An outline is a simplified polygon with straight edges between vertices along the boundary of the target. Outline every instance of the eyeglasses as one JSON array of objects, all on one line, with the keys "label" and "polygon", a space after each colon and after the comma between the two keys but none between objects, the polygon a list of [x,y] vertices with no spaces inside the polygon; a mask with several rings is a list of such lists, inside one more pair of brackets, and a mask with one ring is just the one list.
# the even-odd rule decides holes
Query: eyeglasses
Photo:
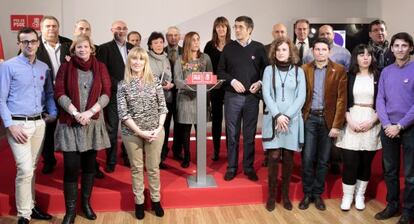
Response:
[{"label": "eyeglasses", "polygon": [[31,41],[27,40],[22,40],[24,41],[18,41],[25,46],[28,46],[30,44],[34,45],[38,43],[38,40],[29,40]]}]

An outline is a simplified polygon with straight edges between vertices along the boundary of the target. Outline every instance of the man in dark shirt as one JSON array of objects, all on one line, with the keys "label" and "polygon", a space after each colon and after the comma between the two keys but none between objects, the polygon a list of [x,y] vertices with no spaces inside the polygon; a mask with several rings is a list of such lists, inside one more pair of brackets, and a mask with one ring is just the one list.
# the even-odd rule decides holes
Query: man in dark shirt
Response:
[{"label": "man in dark shirt", "polygon": [[395,62],[395,58],[393,54],[389,49],[389,44],[387,40],[386,41],[387,36],[387,32],[386,23],[382,20],[375,20],[370,23],[369,28],[369,34],[370,40],[368,44],[369,46],[373,48],[376,61],[377,61],[378,68],[381,72],[384,67],[385,67]]},{"label": "man in dark shirt", "polygon": [[[99,46],[97,53],[97,58],[107,66],[111,78],[112,88],[111,86],[112,95],[109,103],[105,109],[105,114],[107,121],[107,129],[111,144],[111,147],[106,149],[106,165],[105,170],[108,174],[114,172],[117,159],[117,147],[119,120],[117,106],[117,98],[116,98],[118,82],[124,79],[125,65],[129,50],[133,47],[126,39],[128,31],[127,24],[123,21],[114,21],[112,25],[111,31],[114,37],[114,39]],[[124,161],[126,165],[128,160],[126,154],[124,154]]]},{"label": "man in dark shirt", "polygon": [[251,35],[254,26],[251,18],[246,16],[241,16],[236,18],[234,27],[236,40],[229,43],[224,47],[218,67],[218,72],[219,78],[225,80],[224,87],[226,91],[224,100],[226,127],[228,142],[227,140],[228,158],[228,165],[224,180],[229,181],[235,177],[237,172],[238,160],[239,140],[241,128],[243,122],[243,144],[244,148],[243,159],[243,165],[244,173],[251,181],[257,181],[258,178],[253,167],[255,148],[254,141],[255,137],[259,106],[259,97],[256,95],[259,91],[261,87],[261,80],[263,71],[268,62],[263,44],[252,40]]},{"label": "man in dark shirt", "polygon": [[[36,53],[37,59],[47,64],[52,72],[51,76],[53,83],[59,68],[62,63],[66,62],[68,56],[70,55],[69,50],[71,44],[71,40],[65,37],[60,36],[59,33],[60,24],[56,17],[48,15],[43,17],[40,23],[41,35],[39,39],[39,47]],[[56,121],[46,123],[46,131],[43,145],[43,149],[42,153],[44,165],[42,171],[43,174],[48,174],[52,173],[56,164],[56,159],[54,155],[55,148],[54,145],[54,133],[57,125]]]}]

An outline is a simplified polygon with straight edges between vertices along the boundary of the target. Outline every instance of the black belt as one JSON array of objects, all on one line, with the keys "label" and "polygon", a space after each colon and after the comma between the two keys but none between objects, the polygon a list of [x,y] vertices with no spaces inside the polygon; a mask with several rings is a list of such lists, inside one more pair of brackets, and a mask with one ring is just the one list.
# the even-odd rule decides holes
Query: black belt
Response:
[{"label": "black belt", "polygon": [[311,109],[310,114],[321,117],[324,116],[324,110],[312,110]]},{"label": "black belt", "polygon": [[42,119],[42,116],[40,115],[36,115],[38,116],[23,116],[25,117],[20,116],[16,117],[17,116],[12,116],[12,120],[28,120],[33,121]]}]

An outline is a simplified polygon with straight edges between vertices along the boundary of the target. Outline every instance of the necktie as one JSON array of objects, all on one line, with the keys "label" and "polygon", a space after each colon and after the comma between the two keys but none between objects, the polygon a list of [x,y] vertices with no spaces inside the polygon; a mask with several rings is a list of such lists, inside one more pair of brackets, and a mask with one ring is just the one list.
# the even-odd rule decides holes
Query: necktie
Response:
[{"label": "necktie", "polygon": [[305,43],[304,42],[300,42],[299,52],[300,66],[303,62],[303,57],[304,49],[304,45]]},{"label": "necktie", "polygon": [[173,64],[175,64],[175,62],[177,59],[177,51],[174,47],[172,50],[171,48],[170,54],[171,52],[170,57],[170,59]]}]

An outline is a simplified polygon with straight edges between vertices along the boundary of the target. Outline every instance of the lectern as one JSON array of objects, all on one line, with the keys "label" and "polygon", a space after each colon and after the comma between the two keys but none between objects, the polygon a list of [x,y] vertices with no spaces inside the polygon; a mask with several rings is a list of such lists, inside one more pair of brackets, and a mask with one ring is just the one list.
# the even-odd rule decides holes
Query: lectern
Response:
[{"label": "lectern", "polygon": [[186,78],[186,83],[188,90],[196,91],[197,103],[197,132],[196,137],[197,147],[197,170],[196,175],[189,176],[187,179],[188,187],[191,188],[200,188],[217,187],[214,177],[206,174],[206,140],[207,118],[207,92],[215,88],[219,88],[223,82],[223,80],[217,81],[217,77],[210,72],[194,72]]}]

